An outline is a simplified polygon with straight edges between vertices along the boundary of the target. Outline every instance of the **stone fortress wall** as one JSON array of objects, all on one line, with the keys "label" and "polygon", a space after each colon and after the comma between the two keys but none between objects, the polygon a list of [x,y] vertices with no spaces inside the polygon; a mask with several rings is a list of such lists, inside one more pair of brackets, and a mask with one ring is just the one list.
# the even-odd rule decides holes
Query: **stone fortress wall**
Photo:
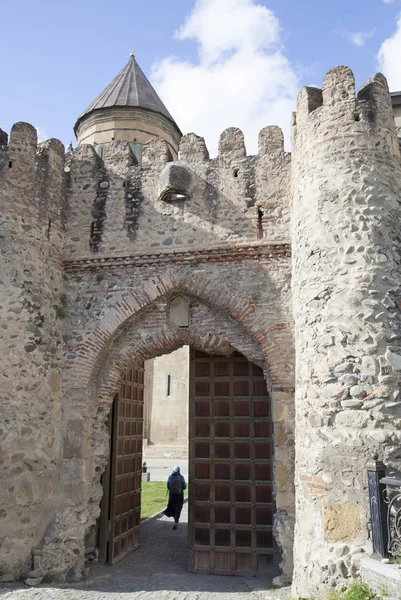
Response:
[{"label": "stone fortress wall", "polygon": [[[67,454],[62,481],[79,480],[64,493],[69,498],[62,522],[71,522],[74,514],[85,514],[87,536],[98,518],[101,493],[99,478],[107,463],[108,451],[105,423],[121,376],[135,360],[155,358],[186,344],[206,352],[226,354],[236,349],[265,369],[269,389],[276,407],[277,429],[283,433],[276,437],[276,465],[279,488],[276,497],[276,538],[283,551],[283,567],[288,576],[292,569],[293,489],[293,364],[290,301],[290,258],[288,246],[290,173],[289,154],[284,152],[282,132],[275,127],[262,131],[259,157],[246,157],[242,132],[233,128],[222,133],[219,157],[209,162],[204,140],[192,134],[182,137],[178,162],[171,163],[165,141],[152,141],[144,148],[141,167],[136,164],[128,144],[121,142],[110,143],[103,165],[90,147],[80,146],[71,159],[67,197],[71,209],[67,208],[67,238],[76,245],[66,250],[65,261],[69,315],[65,322],[69,335],[65,348],[63,392],[69,400],[65,413]],[[178,293],[188,299],[190,306],[189,327],[183,330],[171,325],[169,319],[169,302]],[[53,557],[66,556],[56,527],[47,537],[45,551],[52,571],[60,567]],[[82,527],[73,531],[77,556],[64,567],[81,571],[86,549]],[[104,199],[104,216],[95,245],[90,240],[94,213],[97,219],[99,195]],[[177,190],[188,194],[188,200],[163,200],[162,191],[174,194]],[[250,178],[268,192],[249,198]],[[77,479],[73,459],[79,457],[81,472]],[[277,225],[272,241],[267,237],[275,219]],[[264,222],[257,212],[256,201],[266,213]],[[126,207],[136,206],[134,216]],[[70,225],[70,213],[76,222]]]},{"label": "stone fortress wall", "polygon": [[[83,145],[67,156],[56,197],[60,199],[65,241],[58,276],[62,286],[45,308],[60,327],[51,339],[62,355],[62,389],[57,391],[58,406],[63,408],[60,420],[48,418],[52,433],[60,438],[59,454],[54,458],[56,508],[47,502],[47,491],[39,486],[34,499],[28,498],[21,510],[16,509],[12,486],[4,504],[4,517],[16,526],[3,542],[2,567],[4,571],[25,572],[31,565],[33,548],[41,547],[43,568],[56,575],[74,577],[83,572],[86,553],[97,518],[102,491],[99,480],[108,458],[107,416],[121,376],[135,361],[151,359],[187,344],[206,352],[228,354],[235,349],[264,368],[275,411],[276,429],[276,538],[283,551],[283,567],[289,578],[292,568],[292,535],[294,515],[293,449],[293,363],[290,288],[289,221],[290,155],[284,152],[282,132],[274,126],[260,132],[260,155],[247,158],[241,131],[232,128],[222,134],[219,157],[210,161],[203,140],[192,134],[182,137],[179,163],[167,164],[171,158],[164,140],[153,140],[144,148],[142,166],[138,166],[127,142],[111,142],[102,162],[91,146]],[[169,324],[169,302],[178,292],[190,302],[190,326],[183,331]],[[178,206],[160,199],[160,190],[175,184],[176,173],[189,184],[190,198]],[[30,171],[8,190],[14,206],[20,206],[21,198],[38,189]],[[31,529],[32,540],[20,521],[30,514],[33,503],[47,508]],[[9,146],[3,145],[4,173],[17,131],[33,129],[18,123],[11,132]],[[32,424],[42,398],[28,393],[22,403],[30,407]],[[37,360],[39,349],[35,341],[30,352],[22,356],[29,364]],[[48,246],[47,230],[36,234],[35,244],[40,248]],[[32,202],[33,222],[40,222],[40,207],[38,200]],[[17,466],[28,480],[30,471],[22,455]],[[4,469],[8,472],[14,454],[6,448]],[[21,414],[14,414],[12,437],[20,426]],[[20,343],[27,338],[26,319],[21,322]],[[33,142],[29,148],[34,162],[37,149]],[[23,170],[26,158],[20,153],[18,163]],[[41,425],[39,417],[34,429],[38,436]],[[18,382],[18,369],[11,375]]]},{"label": "stone fortress wall", "polygon": [[[228,129],[221,135],[218,158],[210,160],[203,138],[190,134],[182,138],[180,146],[180,162],[172,163],[166,142],[158,138],[144,146],[141,167],[126,141],[111,142],[103,163],[91,145],[81,144],[70,159],[65,255],[67,261],[85,257],[95,252],[101,255],[115,256],[128,252],[157,253],[163,250],[189,250],[200,246],[206,248],[219,242],[254,241],[261,239],[270,241],[289,242],[290,154],[285,152],[282,132],[276,127],[268,127],[259,134],[259,156],[247,156],[242,132],[235,128]],[[163,185],[176,176],[170,165],[177,165],[178,176],[186,173],[190,201],[178,199],[167,202],[162,199]]]},{"label": "stone fortress wall", "polygon": [[64,147],[57,139],[37,145],[37,131],[29,124],[17,123],[12,129],[8,146],[6,135],[0,131],[0,161],[1,183],[0,199],[1,229],[0,294],[1,316],[0,339],[1,345],[0,402],[1,406],[0,493],[0,535],[1,571],[8,572],[10,568],[16,572],[31,562],[31,553],[45,533],[47,524],[54,516],[59,500],[59,480],[61,464],[61,414],[60,379],[62,356],[62,322],[57,315],[63,311],[63,290],[62,267],[65,220]]},{"label": "stone fortress wall", "polygon": [[[37,146],[33,127],[19,123],[12,128],[9,145],[3,135],[0,157],[2,234],[1,300],[4,365],[1,392],[3,408],[1,513],[0,570],[21,573],[30,569],[33,549],[40,548],[43,569],[62,577],[77,578],[84,572],[85,554],[91,546],[102,493],[100,479],[108,458],[107,416],[122,374],[135,362],[151,359],[188,344],[205,352],[228,354],[235,349],[264,369],[272,404],[275,452],[274,482],[276,509],[274,534],[282,554],[281,567],[286,580],[291,579],[294,520],[296,516],[294,556],[294,594],[307,597],[319,587],[357,573],[359,549],[369,551],[368,504],[364,466],[373,449],[394,465],[400,441],[398,374],[401,370],[399,342],[399,242],[400,158],[387,83],[378,75],[355,96],[351,71],[341,67],[329,71],[322,90],[304,88],[300,93],[294,125],[293,162],[284,150],[282,132],[274,126],[261,130],[258,156],[247,156],[241,131],[232,127],[221,134],[218,157],[210,160],[203,139],[191,133],[182,137],[178,161],[172,162],[166,142],[156,138],[144,146],[140,167],[126,141],[111,142],[103,162],[90,145],[81,145],[64,159],[61,143],[53,140]],[[181,330],[169,321],[169,304],[178,293],[190,304],[190,327]],[[298,456],[294,472],[294,443]],[[292,276],[290,252],[293,243]]]},{"label": "stone fortress wall", "polygon": [[394,116],[396,127],[397,132],[400,144],[401,144],[401,91],[391,93],[391,97],[393,108]]},{"label": "stone fortress wall", "polygon": [[295,590],[301,597],[325,580],[334,580],[339,572],[346,576],[356,572],[354,558],[369,538],[369,509],[367,499],[366,465],[373,450],[394,466],[399,465],[401,436],[399,376],[401,365],[400,213],[401,189],[401,162],[390,98],[384,76],[376,75],[355,94],[354,77],[349,69],[343,67],[328,71],[321,90],[304,88],[300,93],[293,128],[293,218],[292,222],[293,262],[292,277],[297,364],[296,407],[296,426],[303,435],[296,435],[296,470],[297,504]]}]

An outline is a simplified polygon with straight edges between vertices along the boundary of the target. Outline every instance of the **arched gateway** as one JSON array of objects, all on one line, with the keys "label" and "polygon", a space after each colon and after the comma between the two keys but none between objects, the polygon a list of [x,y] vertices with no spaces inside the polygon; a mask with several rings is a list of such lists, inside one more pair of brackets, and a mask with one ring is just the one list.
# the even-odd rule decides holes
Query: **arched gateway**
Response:
[{"label": "arched gateway", "polygon": [[[293,595],[303,598],[358,574],[361,548],[370,551],[365,463],[372,450],[396,464],[400,440],[401,308],[399,235],[401,164],[391,100],[384,77],[377,74],[355,94],[353,74],[344,66],[328,71],[322,89],[303,88],[293,120],[293,159],[284,149],[282,132],[275,126],[261,130],[257,156],[247,156],[242,131],[231,127],[221,134],[217,157],[210,159],[204,140],[192,133],[184,136],[132,56],[126,66],[77,120],[78,147],[66,153],[57,139],[38,144],[35,128],[25,123],[14,124],[9,137],[0,129],[1,229],[0,293],[2,365],[0,393],[1,402],[0,571],[17,577],[32,571],[37,583],[44,574],[75,579],[86,572],[85,555],[97,547],[112,561],[138,545],[129,502],[136,508],[140,457],[141,402],[139,374],[144,361],[188,344],[192,353],[190,510],[191,568],[199,572],[265,573],[276,549],[283,583],[293,578]],[[114,488],[109,500],[114,507],[97,541],[104,476],[110,459],[109,415],[116,393],[119,399],[116,446]]]},{"label": "arched gateway", "polygon": [[[272,439],[271,408],[262,369],[237,352],[227,356],[214,356],[194,349],[191,353],[190,387],[189,476],[189,507],[190,569],[195,573],[236,574],[255,574],[272,573],[274,568],[273,519],[274,511],[272,480]],[[104,477],[99,533],[100,562],[114,564],[139,547],[144,381],[144,368],[139,366],[128,371],[121,381],[119,390],[114,399],[110,419],[110,461]],[[154,541],[162,544],[163,540]]]},{"label": "arched gateway", "polygon": [[[277,408],[287,406],[285,393],[272,390],[272,373],[265,357],[270,355],[271,340],[262,348],[250,333],[257,310],[244,320],[242,316],[250,313],[246,304],[235,320],[230,314],[241,302],[236,292],[226,293],[225,283],[214,284],[209,281],[209,298],[217,297],[215,307],[198,296],[207,280],[194,276],[183,290],[183,281],[174,283],[165,276],[152,278],[153,288],[148,288],[146,305],[141,308],[133,298],[145,298],[145,294],[125,295],[123,303],[114,304],[109,314],[76,352],[65,378],[66,389],[71,400],[65,414],[67,459],[77,458],[83,448],[73,447],[77,440],[77,428],[89,441],[97,475],[88,489],[90,514],[82,543],[86,544],[84,552],[93,553],[93,544],[98,545],[102,562],[113,564],[140,545],[139,523],[144,379],[143,374],[144,360],[170,352],[187,343],[191,349],[189,412],[190,416],[189,521],[190,554],[188,567],[195,572],[226,574],[271,574],[278,561],[277,550],[287,542],[280,538],[280,520],[285,522],[286,513],[276,512],[275,498],[272,396],[277,402]],[[188,326],[176,326],[170,311],[177,297],[177,289],[188,305]],[[288,440],[282,438],[278,453],[288,452],[287,465],[291,464]],[[62,480],[71,480],[71,463],[66,460]],[[79,418],[84,403],[88,408],[85,419]],[[291,481],[281,481],[281,486],[291,491]],[[111,438],[105,437],[106,422],[110,426]],[[75,487],[70,501],[80,494]],[[102,510],[98,506],[103,493]],[[281,361],[272,367],[281,368]],[[99,482],[104,472],[102,488]]]}]

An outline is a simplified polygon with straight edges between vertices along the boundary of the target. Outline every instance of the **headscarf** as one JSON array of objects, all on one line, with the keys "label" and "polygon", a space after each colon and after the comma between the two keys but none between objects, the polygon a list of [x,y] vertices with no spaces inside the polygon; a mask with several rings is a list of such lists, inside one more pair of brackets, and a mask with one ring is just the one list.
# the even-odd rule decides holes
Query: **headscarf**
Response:
[{"label": "headscarf", "polygon": [[175,466],[173,470],[172,474],[180,473],[180,468],[179,466]]}]

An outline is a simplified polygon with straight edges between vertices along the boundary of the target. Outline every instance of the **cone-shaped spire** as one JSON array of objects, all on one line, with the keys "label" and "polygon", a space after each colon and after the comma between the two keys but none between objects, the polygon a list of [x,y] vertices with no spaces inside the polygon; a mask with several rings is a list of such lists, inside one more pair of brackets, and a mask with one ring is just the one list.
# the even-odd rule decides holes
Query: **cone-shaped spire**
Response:
[{"label": "cone-shaped spire", "polygon": [[134,52],[131,52],[129,61],[113,80],[97,97],[78,118],[74,128],[79,143],[104,144],[117,139],[123,139],[136,144],[142,145],[156,136],[166,139],[174,158],[177,154],[179,142],[182,135],[176,123],[136,61]]},{"label": "cone-shaped spire", "polygon": [[118,106],[125,107],[137,107],[153,111],[163,115],[174,123],[175,123],[173,118],[159,97],[157,93],[139,66],[132,51],[129,61],[113,80],[99,95],[78,118],[77,124],[83,117],[96,110]]}]

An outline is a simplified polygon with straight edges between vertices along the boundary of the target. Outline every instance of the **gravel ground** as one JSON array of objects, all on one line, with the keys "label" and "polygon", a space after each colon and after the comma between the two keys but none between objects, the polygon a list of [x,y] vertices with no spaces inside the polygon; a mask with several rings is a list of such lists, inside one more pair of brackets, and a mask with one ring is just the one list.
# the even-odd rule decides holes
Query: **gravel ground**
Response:
[{"label": "gravel ground", "polygon": [[34,588],[14,584],[0,589],[0,597],[5,600],[168,600],[288,600],[290,593],[289,588],[278,590],[265,591],[270,585],[270,579],[255,577],[230,577],[211,575],[199,575],[188,572],[187,511],[188,504],[184,504],[181,520],[176,531],[172,529],[173,520],[163,517],[148,521],[141,526],[141,548],[113,567],[94,566],[88,578],[78,583],[41,585]]}]

